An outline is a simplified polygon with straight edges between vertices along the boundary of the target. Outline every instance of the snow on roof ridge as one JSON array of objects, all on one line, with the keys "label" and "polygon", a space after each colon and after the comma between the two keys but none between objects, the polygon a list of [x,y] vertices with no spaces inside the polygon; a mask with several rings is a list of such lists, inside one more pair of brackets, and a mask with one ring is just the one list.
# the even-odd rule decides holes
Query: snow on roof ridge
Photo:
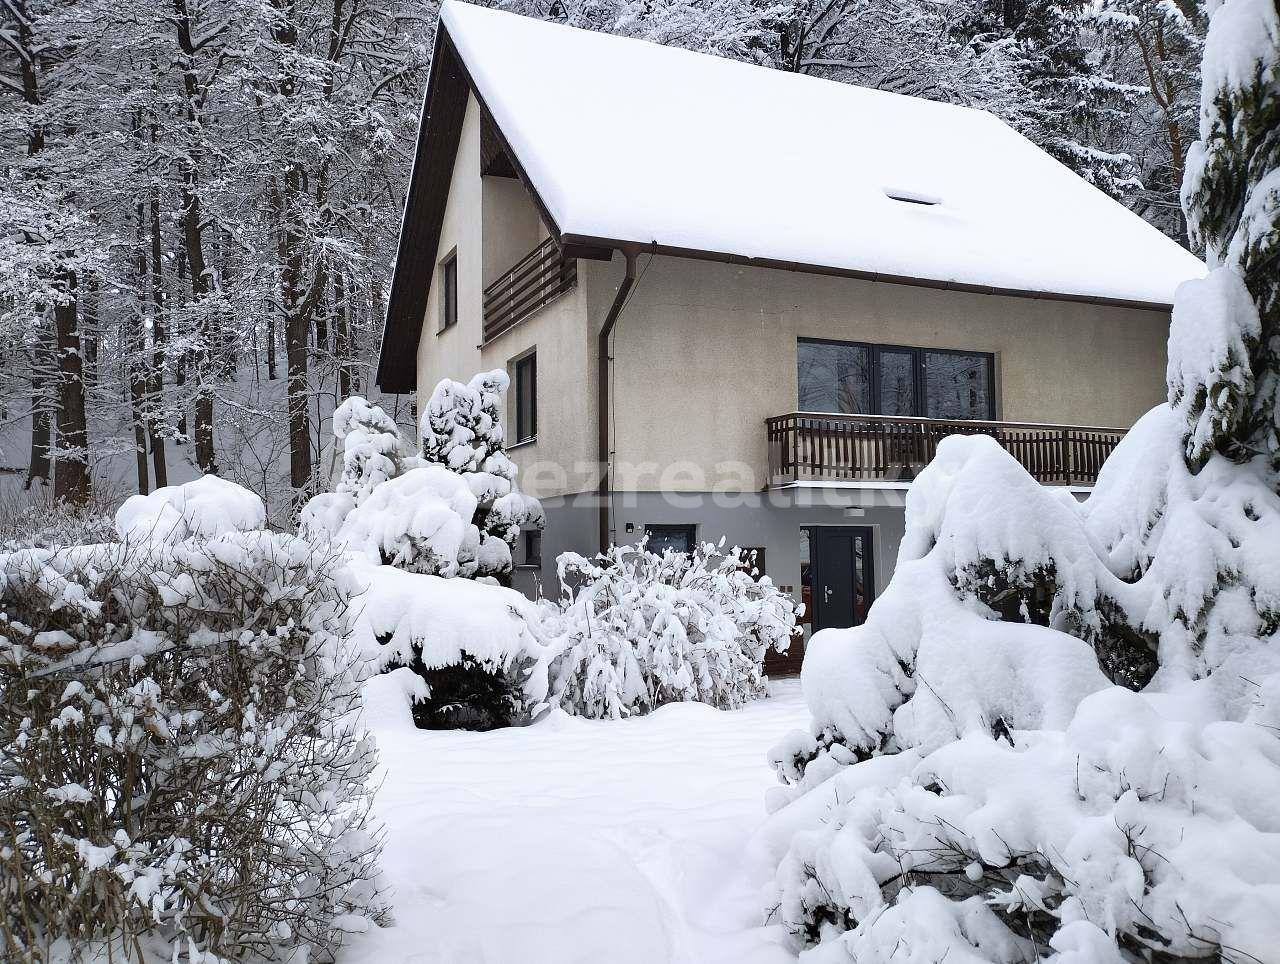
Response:
[{"label": "snow on roof ridge", "polygon": [[[439,18],[452,28],[455,16],[467,16],[491,17],[495,20],[516,20],[559,31],[570,31],[593,38],[607,38],[611,42],[618,42],[630,45],[641,45],[670,54],[695,58],[711,58],[720,64],[769,73],[779,78],[795,78],[796,83],[813,83],[860,90],[871,96],[902,100],[939,109],[969,112],[984,115],[1001,124],[1006,124],[1000,117],[982,107],[933,100],[810,74],[784,70],[766,65],[744,61],[708,52],[697,51],[671,44],[663,44],[652,40],[530,17],[523,14],[482,5],[472,0],[442,0]],[[455,14],[455,9],[469,12]]]},{"label": "snow on roof ridge", "polygon": [[[1204,264],[1124,206],[1092,186],[988,111],[813,77],[646,41],[556,24],[454,0],[444,0],[440,17],[479,92],[559,228],[566,234],[963,286],[1160,305],[1170,305],[1178,282],[1204,274]],[[890,198],[889,187],[943,201],[937,205],[907,204]]]}]

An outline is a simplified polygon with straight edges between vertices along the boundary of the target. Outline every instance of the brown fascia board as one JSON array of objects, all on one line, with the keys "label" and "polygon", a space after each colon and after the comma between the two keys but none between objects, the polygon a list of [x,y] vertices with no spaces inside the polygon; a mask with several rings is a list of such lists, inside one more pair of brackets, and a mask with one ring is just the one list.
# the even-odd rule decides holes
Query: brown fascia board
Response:
[{"label": "brown fascia board", "polygon": [[730,253],[665,245],[655,242],[634,242],[565,233],[560,239],[562,250],[620,250],[635,248],[657,255],[730,264],[744,267],[765,268],[886,283],[973,293],[1040,300],[1052,300],[1165,312],[1171,312],[1172,305],[1167,303],[980,285],[890,274],[792,261],[751,257]]},{"label": "brown fascia board", "polygon": [[[416,386],[416,357],[438,246],[445,205],[465,113],[466,89],[459,58],[443,27],[437,32],[399,237],[375,382],[385,393],[411,392]],[[427,164],[428,155],[439,153],[443,162]]]}]

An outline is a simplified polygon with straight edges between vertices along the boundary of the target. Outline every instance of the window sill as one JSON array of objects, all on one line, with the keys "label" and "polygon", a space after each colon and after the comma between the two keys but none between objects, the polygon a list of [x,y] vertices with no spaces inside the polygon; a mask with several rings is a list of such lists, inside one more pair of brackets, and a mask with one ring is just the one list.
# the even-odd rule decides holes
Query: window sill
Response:
[{"label": "window sill", "polygon": [[521,564],[513,567],[515,571],[539,571],[543,568],[540,562],[536,564]]},{"label": "window sill", "polygon": [[506,451],[510,452],[520,448],[534,445],[537,441],[537,436],[535,436],[519,441],[513,443],[506,446]]}]

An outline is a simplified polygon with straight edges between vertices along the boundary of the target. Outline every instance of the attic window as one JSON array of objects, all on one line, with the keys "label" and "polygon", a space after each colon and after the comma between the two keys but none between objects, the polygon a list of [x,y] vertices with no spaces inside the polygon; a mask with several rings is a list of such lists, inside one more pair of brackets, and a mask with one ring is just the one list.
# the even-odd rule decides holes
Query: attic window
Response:
[{"label": "attic window", "polygon": [[940,198],[919,192],[895,188],[886,188],[884,193],[891,199],[901,202],[924,206],[935,206],[941,203]]}]

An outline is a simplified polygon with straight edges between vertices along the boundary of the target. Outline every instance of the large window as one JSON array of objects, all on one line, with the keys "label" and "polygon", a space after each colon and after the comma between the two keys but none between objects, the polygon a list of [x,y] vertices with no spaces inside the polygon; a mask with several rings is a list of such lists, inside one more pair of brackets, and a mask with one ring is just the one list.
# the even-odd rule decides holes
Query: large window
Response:
[{"label": "large window", "polygon": [[801,411],[902,416],[921,416],[946,420],[995,418],[993,358],[991,354],[812,340],[800,340],[797,349],[798,406]]},{"label": "large window", "polygon": [[537,375],[536,354],[530,354],[515,362],[515,399],[516,443],[534,440],[537,432]]},{"label": "large window", "polygon": [[458,297],[457,260],[456,252],[450,254],[440,265],[439,270],[441,282],[440,293],[440,332],[456,324],[458,319]]}]

